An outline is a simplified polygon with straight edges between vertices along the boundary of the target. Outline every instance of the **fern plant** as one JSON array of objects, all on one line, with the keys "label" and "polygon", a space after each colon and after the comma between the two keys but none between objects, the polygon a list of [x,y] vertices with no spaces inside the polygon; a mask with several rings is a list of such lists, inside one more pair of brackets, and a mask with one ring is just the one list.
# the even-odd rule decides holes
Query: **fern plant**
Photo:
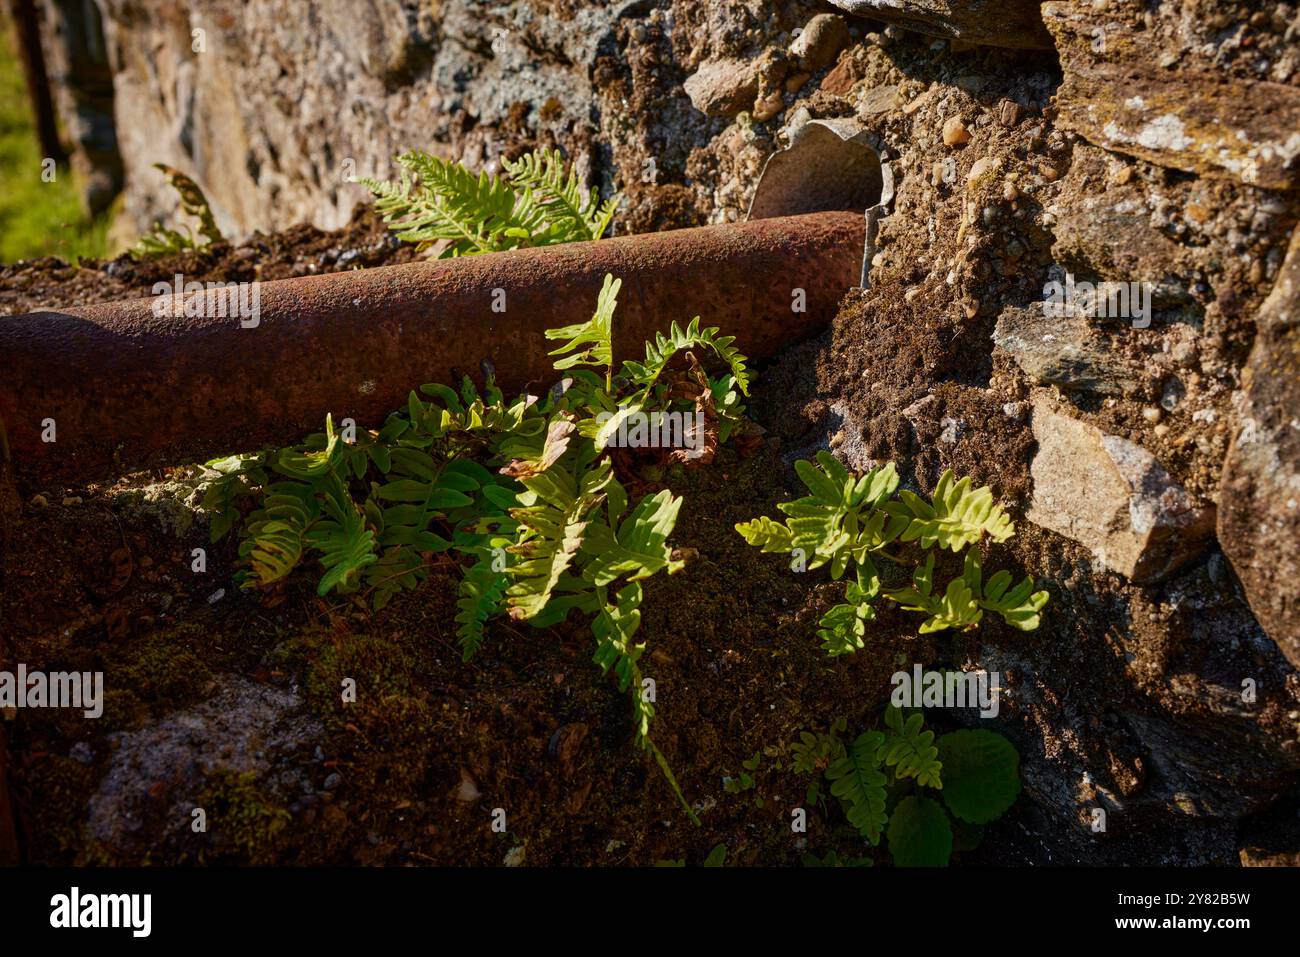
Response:
[{"label": "fern plant", "polygon": [[[523,395],[508,402],[489,376],[481,393],[467,377],[458,391],[437,383],[422,386],[375,431],[358,429],[348,438],[326,417],[325,430],[293,447],[209,461],[203,502],[215,541],[239,524],[250,499],[255,505],[242,524],[240,584],[249,589],[275,588],[300,566],[314,561],[321,569],[317,592],[352,596],[378,611],[398,592],[417,588],[438,568],[459,573],[456,631],[466,661],[482,647],[490,620],[505,615],[540,628],[557,624],[575,610],[588,618],[595,643],[593,660],[630,698],[636,741],[654,756],[680,798],[671,770],[649,736],[655,708],[638,665],[646,645],[637,639],[644,580],[683,568],[668,545],[682,502],[667,489],[632,499],[619,476],[612,449],[598,440],[600,416],[631,402],[647,410],[706,404],[723,395],[727,415],[739,419],[750,378],[744,358],[716,329],[700,329],[698,319],[647,346],[645,363],[614,364],[613,338],[619,281],[606,275],[591,321],[545,334],[566,341],[556,352],[556,370],[568,373],[561,386],[542,397]],[[688,374],[669,368],[674,355],[682,352],[703,379],[697,393],[657,389],[664,380]],[[691,350],[710,348],[723,371],[716,378],[702,371]]]},{"label": "fern plant", "polygon": [[[963,730],[936,737],[926,728],[920,711],[907,715],[891,705],[885,711],[883,729],[867,729],[847,745],[838,738],[844,721],[833,724],[828,734],[801,733],[801,741],[790,748],[795,755],[794,770],[806,774],[822,773],[842,806],[848,821],[874,847],[884,838],[895,866],[937,866],[947,864],[953,849],[973,849],[982,834],[983,826],[1001,816],[1014,802],[1020,790],[1018,753],[1005,737],[988,730]],[[955,833],[962,839],[954,844]]]},{"label": "fern plant", "polygon": [[464,167],[417,150],[396,157],[401,170],[399,182],[356,178],[375,195],[375,206],[398,238],[426,248],[440,243],[440,258],[599,239],[606,233],[621,200],[616,196],[602,202],[597,193],[583,190],[575,170],[566,166],[559,151],[537,150],[503,164],[504,174],[481,173],[477,176]]},{"label": "fern plant", "polygon": [[162,163],[154,163],[154,168],[160,170],[178,195],[182,211],[198,220],[198,235],[204,239],[203,244],[197,241],[193,231],[187,226],[183,226],[184,232],[168,228],[156,221],[152,230],[141,237],[130,251],[135,258],[152,258],[202,248],[207,245],[226,241],[217,226],[209,204],[201,189],[195,181],[175,168]]},{"label": "fern plant", "polygon": [[[979,547],[985,539],[1002,544],[1014,534],[1013,524],[987,488],[972,489],[969,477],[957,480],[949,469],[940,478],[930,502],[907,490],[898,491],[899,478],[893,462],[855,477],[828,451],[816,455],[816,463],[796,461],[795,470],[810,494],[777,507],[789,517],[784,523],[765,516],[734,526],[747,542],[765,552],[793,553],[811,569],[829,565],[832,577],[839,580],[852,565],[857,575],[846,587],[845,602],[834,606],[820,619],[818,635],[824,650],[833,657],[862,649],[867,623],[876,615],[872,602],[881,594],[906,610],[925,614],[920,633],[975,628],[986,611],[1000,615],[1008,625],[1023,631],[1035,630],[1049,594],[1036,590],[1029,576],[1013,587],[1011,574],[1004,569],[984,582]],[[873,556],[899,563],[903,560],[886,550],[892,545],[915,543],[925,552],[925,559],[913,572],[911,586],[883,589]],[[962,575],[949,582],[941,594],[935,591],[933,578],[936,549],[958,552],[966,548]]]}]

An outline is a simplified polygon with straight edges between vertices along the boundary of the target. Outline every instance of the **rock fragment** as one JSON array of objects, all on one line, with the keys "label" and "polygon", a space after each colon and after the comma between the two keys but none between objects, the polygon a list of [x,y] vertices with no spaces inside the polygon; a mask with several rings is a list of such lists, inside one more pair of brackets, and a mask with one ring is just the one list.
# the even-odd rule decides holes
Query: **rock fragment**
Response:
[{"label": "rock fragment", "polygon": [[790,45],[789,52],[798,59],[803,69],[810,72],[816,72],[832,63],[840,51],[849,45],[850,39],[848,27],[843,17],[835,14],[818,14],[810,19],[800,34]]},{"label": "rock fragment", "polygon": [[1044,27],[1037,0],[905,0],[830,0],[834,5],[854,15],[882,21],[924,34],[974,44],[1023,49],[1050,49],[1052,40]]},{"label": "rock fragment", "polygon": [[1043,396],[1034,401],[1032,426],[1038,449],[1031,464],[1033,495],[1027,519],[1090,548],[1103,565],[1139,584],[1160,579],[1198,555],[1214,527],[1214,508],[1199,508],[1150,453],[1126,439],[1103,433],[1093,426],[1056,411]]},{"label": "rock fragment", "polygon": [[732,58],[724,58],[705,62],[693,74],[684,81],[683,87],[692,104],[699,110],[709,116],[731,116],[751,107],[758,92],[758,78],[752,63]]},{"label": "rock fragment", "polygon": [[1138,386],[1138,372],[1104,350],[1093,335],[1087,318],[1075,315],[1047,318],[1039,304],[1025,307],[1007,307],[1000,315],[993,334],[995,344],[1010,355],[1023,370],[1040,381],[1053,384],[1063,389],[1107,395],[1131,394]]},{"label": "rock fragment", "polygon": [[1248,601],[1260,624],[1292,663],[1300,667],[1300,230],[1296,230],[1276,283],[1258,313],[1256,339],[1243,379],[1244,386],[1235,433],[1225,460],[1220,484],[1219,540],[1245,591]]}]

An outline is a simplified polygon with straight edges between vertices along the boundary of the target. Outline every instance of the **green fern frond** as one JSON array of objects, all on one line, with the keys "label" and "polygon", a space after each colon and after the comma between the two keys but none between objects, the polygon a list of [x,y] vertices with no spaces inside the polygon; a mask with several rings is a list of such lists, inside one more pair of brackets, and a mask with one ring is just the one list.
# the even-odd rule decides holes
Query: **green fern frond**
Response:
[{"label": "green fern frond", "polygon": [[508,575],[494,569],[493,564],[495,559],[491,551],[484,549],[478,560],[465,572],[458,585],[457,614],[455,618],[457,625],[457,633],[462,650],[462,661],[469,661],[484,642],[486,621],[505,609],[505,592],[509,582]]},{"label": "green fern frond", "polygon": [[792,544],[813,556],[808,568],[815,568],[830,562],[832,578],[840,578],[864,534],[879,547],[893,540],[905,525],[902,520],[877,511],[897,486],[898,478],[892,463],[856,478],[829,452],[819,451],[816,457],[818,468],[803,460],[795,463],[796,472],[812,494],[791,503],[781,503],[777,507],[790,516],[787,523],[792,533]]},{"label": "green fern frond", "polygon": [[589,521],[587,515],[599,502],[612,474],[610,461],[606,460],[577,477],[567,468],[555,466],[540,474],[520,479],[526,491],[518,497],[522,506],[512,510],[511,515],[520,525],[520,539],[507,550],[521,559],[510,568],[513,583],[508,590],[510,616],[516,619],[533,619],[545,609],[556,587],[577,559]]},{"label": "green fern frond", "polygon": [[831,657],[852,653],[864,647],[865,623],[875,618],[875,611],[870,602],[878,596],[880,589],[880,579],[874,566],[868,559],[858,565],[856,582],[850,582],[846,588],[846,603],[833,606],[820,620],[818,633],[822,648]]},{"label": "green fern frond", "polygon": [[327,571],[318,584],[317,593],[322,596],[335,589],[345,593],[354,590],[358,583],[363,569],[378,560],[374,533],[366,527],[365,521],[339,480],[334,478],[327,486],[322,505],[324,514],[305,535],[305,541],[321,553],[320,562]]},{"label": "green fern frond", "polygon": [[[899,478],[892,462],[856,478],[831,454],[818,451],[815,464],[800,459],[794,466],[810,495],[776,506],[788,516],[785,524],[763,517],[734,526],[747,542],[767,552],[783,551],[810,556],[809,569],[829,564],[832,578],[840,578],[851,562],[870,571],[868,578],[875,581],[872,598],[880,586],[870,557],[877,554],[896,562],[901,560],[884,548],[894,542],[916,542],[926,550],[924,563],[915,569],[911,586],[888,590],[886,595],[905,609],[927,615],[920,633],[977,627],[986,609],[1000,614],[1012,627],[1028,631],[1038,627],[1039,613],[1048,600],[1047,592],[1034,592],[1030,577],[1012,589],[1008,572],[998,572],[983,589],[976,545],[986,536],[997,542],[1004,542],[1015,533],[1012,524],[987,487],[971,491],[969,477],[956,482],[951,471],[943,472],[930,505],[909,490],[898,491]],[[870,610],[851,596],[855,586],[849,585],[849,601],[832,607],[820,620],[821,647],[834,657],[861,649]],[[968,547],[963,575],[949,583],[941,597],[933,592],[934,547],[957,550]],[[897,490],[901,501],[890,499]]]},{"label": "green fern frond", "polygon": [[249,588],[268,586],[286,577],[298,564],[302,556],[305,533],[320,512],[310,485],[296,482],[275,482],[265,488],[262,506],[249,517],[238,554],[248,565],[242,586]]},{"label": "green fern frond", "polygon": [[941,597],[934,593],[933,586],[934,554],[928,553],[925,563],[913,572],[913,586],[885,591],[887,597],[903,606],[903,610],[923,613],[929,616],[919,629],[922,634],[951,629],[965,630],[976,627],[982,617],[982,611],[976,601],[969,585],[963,578],[953,579]]},{"label": "green fern frond", "polygon": [[997,571],[981,588],[982,571],[979,556],[974,548],[966,556],[963,578],[967,583],[981,608],[999,614],[1008,625],[1022,631],[1036,630],[1040,622],[1039,613],[1050,598],[1046,591],[1034,591],[1034,580],[1028,576],[1013,588],[1009,588],[1013,576],[1006,570]]},{"label": "green fern frond", "polygon": [[826,778],[832,782],[831,793],[842,800],[849,820],[873,845],[878,843],[883,829],[888,819],[885,809],[887,779],[880,769],[880,750],[886,737],[880,731],[865,731],[849,747],[846,754],[831,765],[826,772]]},{"label": "green fern frond", "polygon": [[924,717],[918,712],[904,720],[901,711],[891,704],[886,710],[885,721],[888,731],[880,753],[882,763],[887,767],[894,767],[896,779],[914,778],[919,785],[938,789],[942,788],[941,774],[942,764],[938,759],[938,749],[934,744],[935,735],[932,731],[922,730]]},{"label": "green fern frond", "polygon": [[623,575],[630,581],[637,581],[666,569],[670,574],[679,570],[684,563],[671,560],[671,549],[665,544],[674,527],[682,500],[665,489],[654,495],[644,497],[627,518],[619,522],[619,516],[611,515],[609,524],[594,521],[588,528],[580,549],[591,558],[583,572],[584,577],[599,587],[607,586]]},{"label": "green fern frond", "polygon": [[723,361],[727,363],[740,393],[747,395],[752,376],[746,365],[748,359],[734,347],[735,336],[718,336],[718,327],[700,328],[700,316],[695,316],[684,331],[675,321],[671,323],[668,336],[657,332],[654,343],[646,342],[644,363],[629,361],[623,364],[624,374],[640,388],[648,390],[657,380],[670,361],[677,353],[700,346],[707,346]]},{"label": "green fern frond", "polygon": [[399,239],[426,247],[439,241],[447,244],[440,258],[499,251],[530,245],[529,239],[542,227],[541,210],[522,202],[506,180],[484,172],[476,176],[459,163],[449,162],[417,150],[398,156],[397,161],[401,168],[399,184],[366,178],[356,179],[376,196],[375,207]]},{"label": "green fern frond", "polygon": [[602,204],[597,193],[583,191],[575,168],[566,168],[560,150],[541,150],[530,152],[513,161],[507,160],[503,162],[513,186],[530,191],[533,200],[549,222],[548,231],[560,238],[554,241],[597,240],[605,233],[620,202],[615,198]]},{"label": "green fern frond", "polygon": [[735,524],[735,530],[743,536],[748,544],[760,547],[762,552],[776,552],[789,553],[793,547],[793,535],[787,526],[766,516],[761,516],[749,522]]},{"label": "green fern frond", "polygon": [[956,552],[969,545],[977,544],[985,533],[995,542],[1004,542],[1014,534],[1013,525],[1000,506],[993,503],[991,489],[985,487],[972,491],[969,476],[957,482],[951,470],[945,470],[936,486],[931,505],[913,493],[905,491],[899,494],[914,516],[900,539],[906,542],[916,540],[926,549],[935,545]]},{"label": "green fern frond", "polygon": [[153,230],[141,237],[131,250],[131,254],[138,258],[152,258],[201,248],[205,245],[226,241],[217,225],[209,204],[201,189],[194,180],[168,164],[156,163],[152,167],[161,171],[178,195],[182,211],[198,220],[198,232],[206,241],[200,245],[187,225],[184,233],[164,227],[156,222]]},{"label": "green fern frond", "polygon": [[515,161],[504,161],[505,175],[474,174],[462,166],[417,150],[399,156],[400,180],[396,182],[364,178],[354,180],[372,190],[376,210],[382,214],[399,239],[425,246],[444,242],[441,258],[598,239],[607,231],[621,200],[616,196],[603,203],[594,192],[584,195],[575,171],[566,169],[558,151],[529,153]]},{"label": "green fern frond", "polygon": [[[617,303],[617,297],[622,281],[606,273],[594,314],[589,321],[558,328],[545,330],[546,339],[568,339],[567,343],[549,353],[552,356],[567,356],[554,362],[554,369],[561,371],[578,366],[605,367],[606,371],[606,386],[608,390],[613,364],[612,322]],[[565,355],[578,349],[582,350],[571,355]]]}]

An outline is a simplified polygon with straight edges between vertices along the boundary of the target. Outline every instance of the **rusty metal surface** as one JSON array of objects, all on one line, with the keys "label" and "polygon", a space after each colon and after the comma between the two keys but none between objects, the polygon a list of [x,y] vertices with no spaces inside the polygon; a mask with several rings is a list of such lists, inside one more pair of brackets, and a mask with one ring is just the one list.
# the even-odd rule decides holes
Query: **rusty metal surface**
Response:
[{"label": "rusty metal surface", "polygon": [[[154,316],[153,298],[0,318],[0,408],[19,481],[102,478],[128,469],[292,442],[321,427],[326,412],[373,428],[404,402],[409,389],[427,381],[457,383],[462,372],[477,376],[481,360],[491,360],[504,390],[549,386],[555,379],[542,330],[589,319],[605,272],[624,280],[615,321],[615,349],[622,358],[640,354],[643,341],[675,320],[684,323],[696,315],[738,338],[738,347],[755,359],[767,358],[828,324],[843,294],[858,282],[864,227],[861,211],[819,213],[439,261],[261,283],[259,325],[242,329],[238,318]],[[806,290],[806,312],[792,312],[793,289]],[[55,420],[56,442],[42,442],[42,422]],[[493,312],[496,291],[505,291],[505,313]]]}]

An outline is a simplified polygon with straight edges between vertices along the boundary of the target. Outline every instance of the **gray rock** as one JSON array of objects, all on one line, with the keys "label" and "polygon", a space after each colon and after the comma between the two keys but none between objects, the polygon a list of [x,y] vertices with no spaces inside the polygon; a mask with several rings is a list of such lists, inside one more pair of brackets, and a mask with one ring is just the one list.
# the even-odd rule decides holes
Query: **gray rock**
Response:
[{"label": "gray rock", "polygon": [[1034,401],[1032,428],[1039,447],[1030,466],[1034,489],[1027,519],[1090,548],[1102,564],[1138,583],[1152,582],[1170,573],[1200,553],[1215,524],[1213,507],[1199,508],[1149,452],[1123,438],[1104,434],[1095,427],[1055,411],[1044,396]]},{"label": "gray rock", "polygon": [[191,816],[212,776],[218,774],[251,775],[269,794],[286,797],[282,771],[288,769],[295,780],[303,773],[296,769],[300,755],[305,759],[323,728],[302,709],[300,698],[274,687],[256,684],[238,676],[229,676],[217,695],[195,706],[171,714],[139,730],[111,735],[113,761],[88,805],[88,835],[126,860],[147,855],[154,861],[190,860],[196,853],[190,839],[203,839],[202,851],[208,853],[219,847],[225,831],[213,808],[206,808],[209,831],[204,836],[191,833]]},{"label": "gray rock", "polygon": [[1300,666],[1300,229],[1293,236],[1289,252],[1274,287],[1257,317],[1257,336],[1244,378],[1244,388],[1235,432],[1221,475],[1218,537],[1259,622],[1293,664]]},{"label": "gray rock", "polygon": [[1001,313],[993,334],[995,345],[1009,353],[1025,372],[1041,381],[1054,384],[1064,389],[1111,395],[1129,394],[1137,388],[1138,380],[1135,370],[1104,352],[1097,341],[1087,318],[1073,315],[1047,318],[1039,305],[1025,307],[1009,307]]}]

